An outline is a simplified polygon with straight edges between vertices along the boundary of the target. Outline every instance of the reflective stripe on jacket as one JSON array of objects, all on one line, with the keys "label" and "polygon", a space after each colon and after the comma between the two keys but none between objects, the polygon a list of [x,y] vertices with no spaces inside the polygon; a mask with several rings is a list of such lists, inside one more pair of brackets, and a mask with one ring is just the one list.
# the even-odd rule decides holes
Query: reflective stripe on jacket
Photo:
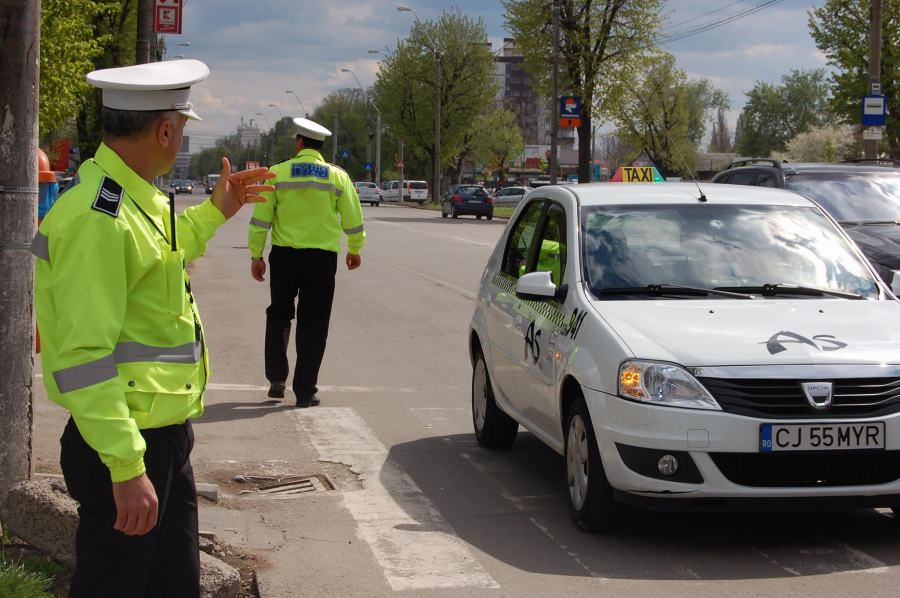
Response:
[{"label": "reflective stripe on jacket", "polygon": [[169,209],[165,196],[130,169],[109,147],[101,144],[94,159],[86,161],[78,171],[78,183],[61,196],[46,216],[31,247],[37,257],[35,269],[35,307],[41,335],[44,382],[50,400],[70,410],[81,434],[109,468],[113,482],[125,481],[143,474],[145,444],[139,430],[180,423],[203,413],[202,396],[210,370],[198,311],[190,292],[184,265],[201,256],[225,216],[209,201],[186,209],[177,219],[177,252],[171,251]]},{"label": "reflective stripe on jacket", "polygon": [[358,255],[365,242],[363,219],[358,196],[349,176],[342,168],[326,163],[317,150],[303,149],[293,159],[276,164],[269,169],[278,176],[268,182],[276,187],[275,191],[261,194],[268,200],[264,203],[256,203],[249,228],[248,243],[252,257],[259,258],[263,255],[269,230],[272,229],[272,245],[298,248],[314,248],[337,252],[341,251],[341,233],[346,234],[348,251]]}]

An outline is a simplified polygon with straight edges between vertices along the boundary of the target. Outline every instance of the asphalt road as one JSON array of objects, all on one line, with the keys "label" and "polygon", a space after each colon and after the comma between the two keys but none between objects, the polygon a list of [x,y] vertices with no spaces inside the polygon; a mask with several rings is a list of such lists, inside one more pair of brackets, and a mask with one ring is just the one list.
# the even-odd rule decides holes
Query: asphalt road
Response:
[{"label": "asphalt road", "polygon": [[[896,596],[900,570],[899,521],[882,511],[802,515],[676,515],[634,511],[625,531],[612,535],[588,535],[572,525],[566,504],[563,459],[523,430],[511,450],[489,451],[478,447],[472,432],[466,334],[476,283],[506,222],[441,219],[439,213],[385,206],[363,208],[368,236],[361,269],[350,273],[340,261],[328,349],[320,378],[322,406],[301,411],[266,399],[262,341],[269,287],[251,280],[246,237],[249,209],[222,228],[191,272],[211,348],[213,373],[204,416],[196,422],[195,471],[199,480],[220,484],[220,505],[203,504],[200,526],[261,555],[260,586],[262,596],[451,596],[760,596]],[[234,475],[327,475],[336,489],[281,499],[246,490],[248,485],[230,481]],[[40,396],[37,407],[38,468],[55,471],[59,436],[67,414]],[[197,195],[178,204],[203,201]]]}]

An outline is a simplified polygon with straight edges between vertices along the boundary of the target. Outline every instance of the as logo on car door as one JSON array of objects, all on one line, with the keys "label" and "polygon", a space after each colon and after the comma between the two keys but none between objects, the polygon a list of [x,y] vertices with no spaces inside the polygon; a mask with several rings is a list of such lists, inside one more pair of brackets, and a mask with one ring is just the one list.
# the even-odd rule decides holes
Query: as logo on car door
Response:
[{"label": "as logo on car door", "polygon": [[786,351],[785,344],[802,344],[810,346],[819,351],[829,352],[839,350],[845,348],[848,344],[835,340],[834,335],[818,335],[814,336],[810,339],[796,333],[788,331],[779,331],[767,340],[759,344],[765,344],[770,354],[773,355]]}]

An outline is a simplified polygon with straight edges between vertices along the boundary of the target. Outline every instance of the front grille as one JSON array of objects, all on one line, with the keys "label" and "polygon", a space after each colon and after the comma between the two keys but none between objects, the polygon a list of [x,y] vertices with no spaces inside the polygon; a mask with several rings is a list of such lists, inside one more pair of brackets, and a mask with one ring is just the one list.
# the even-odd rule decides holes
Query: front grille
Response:
[{"label": "front grille", "polygon": [[768,379],[746,379],[698,378],[714,396],[724,411],[747,416],[769,418],[797,418],[806,417],[829,418],[867,417],[884,415],[900,411],[900,378],[874,378],[819,380],[834,383],[834,394],[831,407],[824,409],[812,408],[801,387],[801,382],[814,382],[818,380]]},{"label": "front grille", "polygon": [[779,454],[739,453],[710,453],[712,460],[727,479],[738,485],[752,487],[828,487],[874,485],[889,483],[900,479],[900,451],[881,451],[877,452],[853,453]]}]

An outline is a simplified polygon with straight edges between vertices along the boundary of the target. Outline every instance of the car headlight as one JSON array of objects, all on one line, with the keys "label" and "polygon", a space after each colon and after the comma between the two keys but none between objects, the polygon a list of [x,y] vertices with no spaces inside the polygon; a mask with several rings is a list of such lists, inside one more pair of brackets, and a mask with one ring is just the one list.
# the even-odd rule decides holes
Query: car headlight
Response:
[{"label": "car headlight", "polygon": [[637,361],[627,361],[620,366],[619,395],[623,398],[656,405],[696,409],[721,410],[719,404],[704,386],[686,370],[676,365],[661,363]]}]

